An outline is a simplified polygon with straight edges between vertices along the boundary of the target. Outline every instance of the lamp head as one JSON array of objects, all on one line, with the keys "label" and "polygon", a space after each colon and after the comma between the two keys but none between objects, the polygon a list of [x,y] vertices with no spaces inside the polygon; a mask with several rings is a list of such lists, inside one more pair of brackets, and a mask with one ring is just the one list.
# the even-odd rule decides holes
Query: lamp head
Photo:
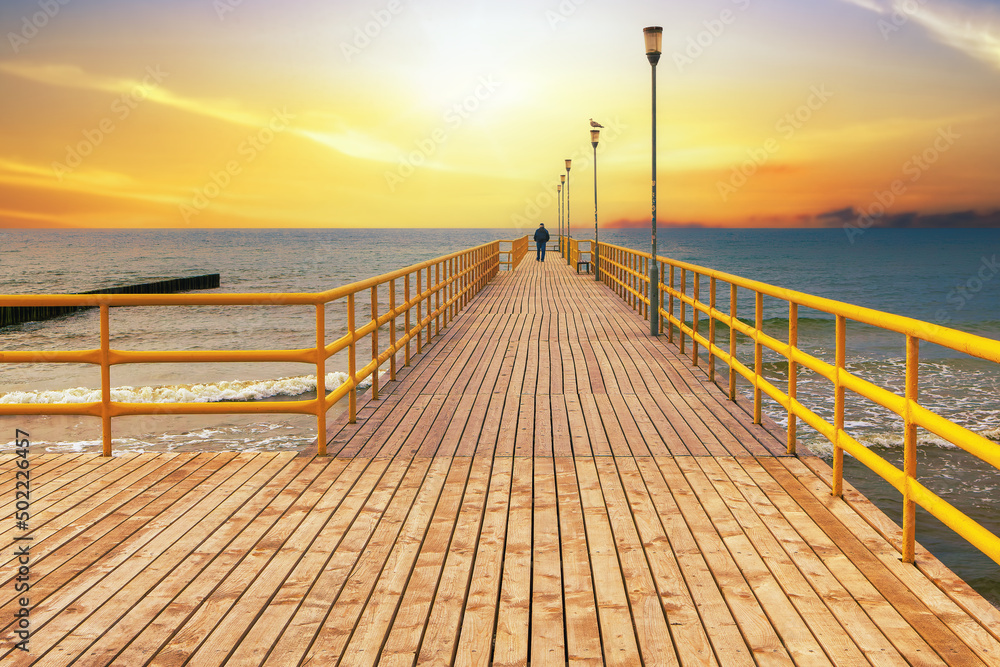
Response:
[{"label": "lamp head", "polygon": [[561,174],[560,177],[562,183],[565,183],[566,177],[566,175],[565,174]]},{"label": "lamp head", "polygon": [[571,168],[571,164],[572,160],[570,159],[566,159],[565,162],[565,167],[567,172],[569,172]]},{"label": "lamp head", "polygon": [[599,136],[600,132],[599,128],[590,130],[591,138],[591,143],[596,150],[599,140]]},{"label": "lamp head", "polygon": [[660,57],[662,49],[662,27],[656,26],[651,27],[646,27],[643,31],[647,58],[652,66],[656,65]]},{"label": "lamp head", "polygon": [[561,192],[562,188],[562,185],[560,184],[558,185],[557,186],[557,192]]}]

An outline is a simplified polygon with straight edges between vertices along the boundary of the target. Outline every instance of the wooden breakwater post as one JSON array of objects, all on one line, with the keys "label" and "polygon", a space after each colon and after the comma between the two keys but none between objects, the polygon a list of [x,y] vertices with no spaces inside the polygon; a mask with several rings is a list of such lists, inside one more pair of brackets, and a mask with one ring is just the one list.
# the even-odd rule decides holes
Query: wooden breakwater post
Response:
[{"label": "wooden breakwater post", "polygon": [[[212,289],[220,287],[220,273],[188,277],[175,278],[138,284],[106,288],[77,293],[75,294],[165,294],[196,290]],[[0,327],[9,326],[31,321],[42,321],[88,309],[95,306],[15,306],[11,307],[0,307]]]}]

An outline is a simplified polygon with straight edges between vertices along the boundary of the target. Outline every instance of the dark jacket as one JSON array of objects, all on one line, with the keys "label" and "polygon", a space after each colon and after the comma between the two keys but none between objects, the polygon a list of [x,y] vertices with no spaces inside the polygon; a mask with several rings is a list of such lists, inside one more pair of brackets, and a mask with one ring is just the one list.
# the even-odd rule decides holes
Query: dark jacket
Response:
[{"label": "dark jacket", "polygon": [[543,243],[547,243],[551,237],[548,232],[544,227],[539,227],[535,232],[533,237],[536,244]]}]

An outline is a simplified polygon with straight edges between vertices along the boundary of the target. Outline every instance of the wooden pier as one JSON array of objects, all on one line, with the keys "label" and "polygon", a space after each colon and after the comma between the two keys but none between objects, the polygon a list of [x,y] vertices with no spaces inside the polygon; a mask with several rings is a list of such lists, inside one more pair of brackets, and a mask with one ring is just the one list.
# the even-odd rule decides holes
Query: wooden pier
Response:
[{"label": "wooden pier", "polygon": [[[14,548],[3,550],[0,571],[4,665],[535,665],[1000,665],[1000,613],[922,549],[913,565],[900,563],[898,527],[848,487],[844,499],[830,497],[828,466],[815,456],[785,456],[784,434],[770,424],[755,425],[746,404],[733,402],[661,339],[609,289],[552,255],[544,265],[529,258],[514,271],[500,274],[376,399],[360,398],[357,424],[331,424],[328,458],[280,453],[150,454],[104,458],[89,454],[40,455],[32,458],[31,653],[13,650]],[[0,474],[3,489],[14,489],[13,456],[5,456]],[[4,517],[14,512],[13,493],[4,492]],[[3,544],[12,544],[13,521],[5,521]]]}]

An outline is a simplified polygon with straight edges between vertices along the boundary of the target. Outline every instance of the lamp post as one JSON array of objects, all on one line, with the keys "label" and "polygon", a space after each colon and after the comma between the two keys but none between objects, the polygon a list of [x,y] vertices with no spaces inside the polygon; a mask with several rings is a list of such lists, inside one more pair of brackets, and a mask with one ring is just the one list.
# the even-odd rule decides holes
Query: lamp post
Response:
[{"label": "lamp post", "polygon": [[592,252],[596,281],[600,281],[599,254],[598,246],[599,240],[597,186],[597,164],[596,151],[599,140],[599,129],[592,129],[590,132],[594,155],[594,194],[595,216],[595,236],[592,248]]},{"label": "lamp post", "polygon": [[557,242],[561,249],[561,226],[562,220],[561,215],[561,206],[560,202],[562,185],[557,185]]},{"label": "lamp post", "polygon": [[570,240],[570,207],[569,184],[569,176],[572,159],[565,159],[566,179],[566,252],[567,264],[571,265]]},{"label": "lamp post", "polygon": [[662,48],[662,27],[655,26],[643,28],[644,38],[647,58],[651,66],[652,98],[652,195],[651,218],[651,255],[649,280],[650,284],[649,294],[650,304],[650,333],[654,336],[659,335],[660,323],[659,296],[659,279],[657,257],[656,218],[657,211],[656,192],[657,171],[656,162],[656,66],[660,57]]},{"label": "lamp post", "polygon": [[[561,225],[560,230],[560,253],[567,252],[564,243],[564,232]],[[561,195],[560,200],[560,204],[562,212],[562,216],[561,220],[564,220],[565,216],[565,204]],[[561,173],[560,177],[561,183],[559,187],[560,192],[561,192],[566,181],[566,175]]]}]

